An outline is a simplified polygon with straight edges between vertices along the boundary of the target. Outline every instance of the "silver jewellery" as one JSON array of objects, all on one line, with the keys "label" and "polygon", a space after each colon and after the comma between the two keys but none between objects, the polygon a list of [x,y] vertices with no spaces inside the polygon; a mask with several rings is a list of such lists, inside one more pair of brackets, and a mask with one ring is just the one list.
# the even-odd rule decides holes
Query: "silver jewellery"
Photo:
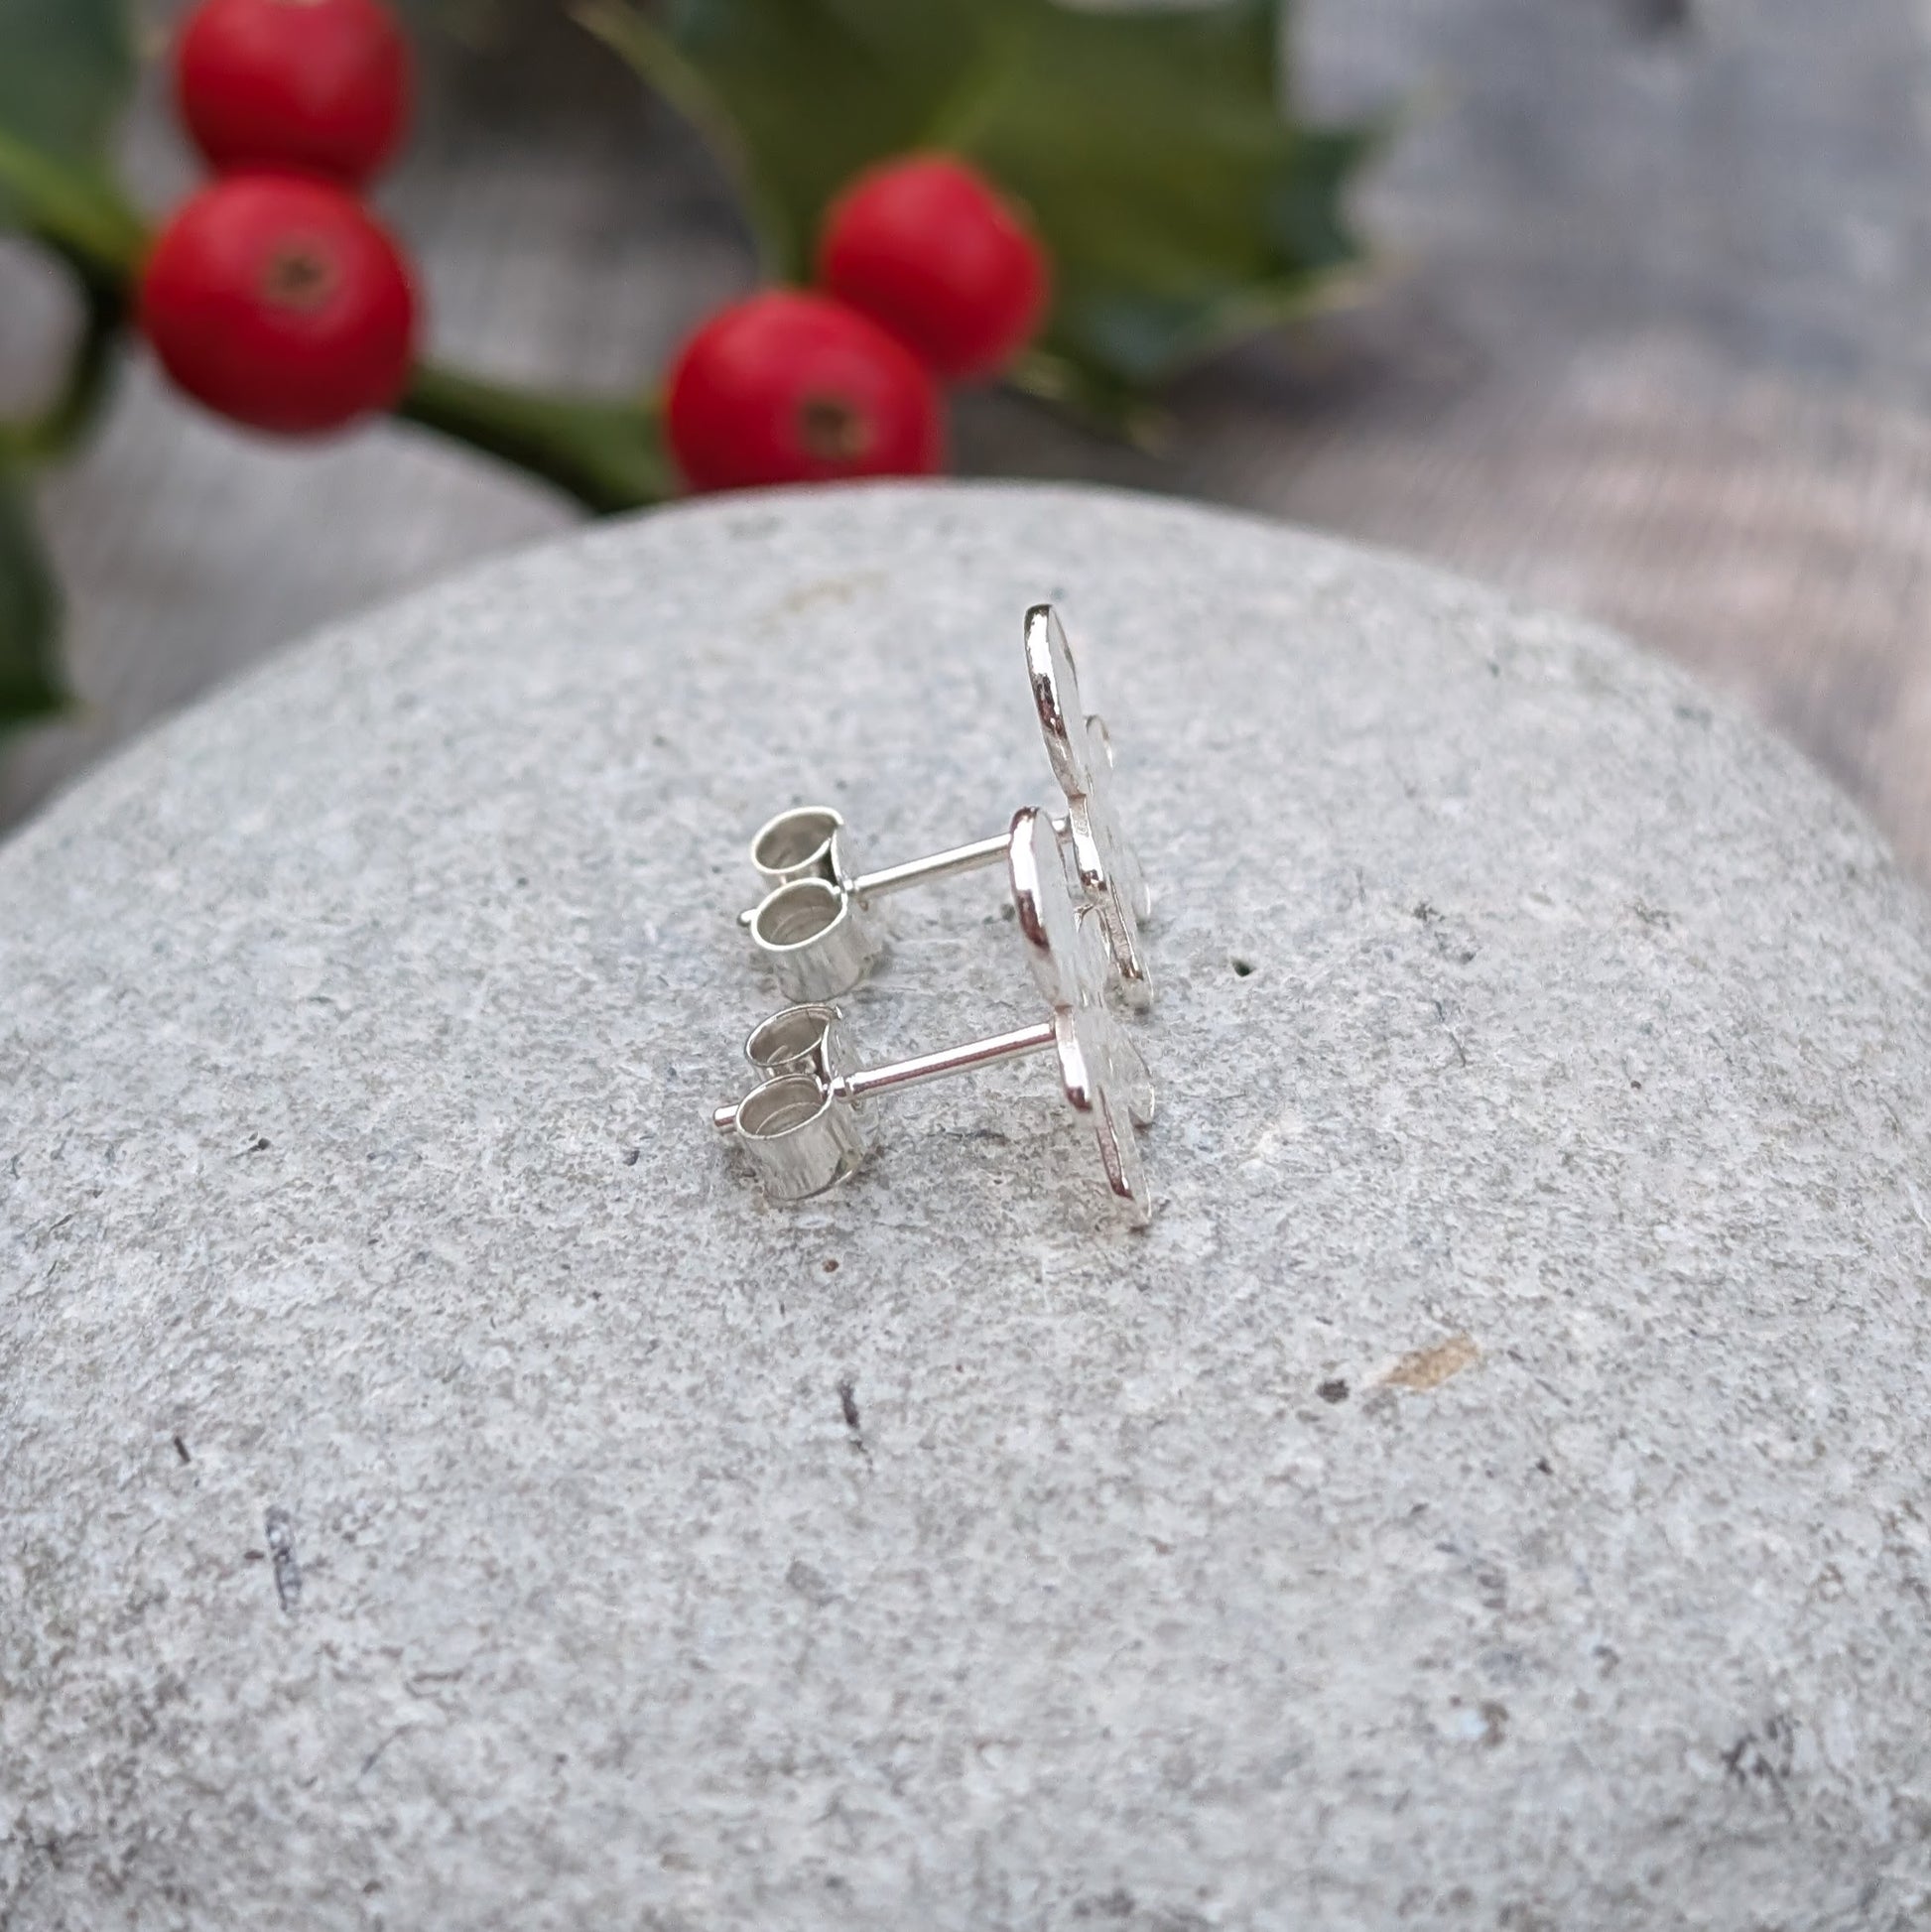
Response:
[{"label": "silver jewellery", "polygon": [[1036,985],[1047,1003],[1049,1016],[1034,1025],[873,1069],[854,1068],[840,1010],[825,1003],[795,1004],[762,1023],[747,1039],[745,1053],[760,1078],[743,1099],[712,1114],[714,1127],[732,1135],[750,1157],[767,1195],[781,1201],[800,1201],[832,1187],[855,1170],[866,1150],[857,1107],[871,1095],[1022,1056],[1055,1051],[1067,1103],[1093,1127],[1110,1193],[1144,1225],[1150,1215],[1150,1193],[1133,1129],[1154,1120],[1155,1093],[1144,1060],[1104,1001],[1111,966],[1096,905],[1078,903],[1061,837],[1046,813],[1024,807],[1002,840],[1018,923]]},{"label": "silver jewellery", "polygon": [[751,865],[769,888],[757,905],[738,916],[782,993],[797,1002],[833,998],[862,983],[884,950],[883,938],[866,915],[877,900],[893,892],[1001,862],[1008,842],[1003,835],[868,874],[853,875],[843,853],[843,817],[830,807],[804,807],[784,812],[760,830],[750,847]]},{"label": "silver jewellery", "polygon": [[[1139,930],[1152,909],[1148,887],[1111,801],[1112,754],[1103,722],[1084,711],[1070,645],[1053,609],[1041,603],[1026,614],[1025,651],[1030,690],[1065,815],[1028,806],[1015,814],[1005,835],[870,873],[856,873],[845,858],[843,818],[830,807],[798,807],[771,820],[752,840],[751,861],[765,892],[740,919],[791,1004],[753,1030],[744,1047],[756,1081],[737,1104],[715,1110],[712,1125],[743,1149],[770,1198],[792,1203],[826,1191],[855,1171],[867,1148],[859,1109],[873,1095],[1026,1055],[1055,1053],[1066,1101],[1093,1131],[1110,1193],[1143,1225],[1152,1204],[1134,1129],[1152,1123],[1156,1099],[1147,1067],[1108,1002],[1108,993],[1143,1011],[1152,995]],[[867,915],[875,901],[908,886],[1002,863],[1031,974],[1047,1012],[1036,1024],[882,1066],[859,1067],[835,998],[861,982],[884,948]]]},{"label": "silver jewellery", "polygon": [[[782,992],[796,1002],[832,999],[862,982],[883,951],[883,938],[867,915],[876,902],[898,890],[1001,863],[1008,855],[1009,834],[867,873],[854,873],[845,857],[843,818],[833,808],[814,806],[788,810],[766,824],[751,841],[750,858],[764,896],[739,918]],[[1070,643],[1052,606],[1040,603],[1026,613],[1025,649],[1030,687],[1051,768],[1065,798],[1065,817],[1050,821],[1056,837],[1069,844],[1084,896],[1097,916],[1110,979],[1130,1006],[1143,1009],[1151,1002],[1152,986],[1139,942],[1139,928],[1152,911],[1149,889],[1110,799],[1112,752],[1103,721],[1084,711]]]},{"label": "silver jewellery", "polygon": [[1102,717],[1084,711],[1069,640],[1052,606],[1041,603],[1027,611],[1024,655],[1049,761],[1067,802],[1072,848],[1081,884],[1099,920],[1103,936],[1130,1003],[1143,1007],[1151,1002],[1151,985],[1138,943],[1139,928],[1151,915],[1151,892],[1111,801],[1112,746]]}]

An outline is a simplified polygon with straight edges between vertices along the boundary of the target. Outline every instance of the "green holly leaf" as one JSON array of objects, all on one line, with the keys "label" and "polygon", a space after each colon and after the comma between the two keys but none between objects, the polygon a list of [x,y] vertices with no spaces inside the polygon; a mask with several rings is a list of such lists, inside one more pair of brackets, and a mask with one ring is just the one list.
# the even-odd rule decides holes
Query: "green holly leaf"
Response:
[{"label": "green holly leaf", "polygon": [[1343,210],[1346,188],[1381,138],[1375,127],[1311,128],[1281,107],[1286,0],[1236,0],[1110,12],[1035,0],[678,0],[648,16],[627,0],[585,0],[579,13],[708,134],[739,181],[774,275],[802,280],[826,204],[859,168],[890,155],[937,147],[968,155],[1029,207],[1055,262],[1056,302],[1046,338],[1021,375],[1026,387],[1111,415],[1127,415],[1144,392],[1210,351],[1311,307],[1362,256]]},{"label": "green holly leaf", "polygon": [[1318,130],[1294,124],[1281,112],[1277,87],[1280,36],[1275,0],[1245,0],[1177,12],[1106,15],[1044,2],[1028,8],[1024,41],[970,113],[957,143],[1034,209],[1055,257],[1059,289],[1044,349],[1128,386],[1151,386],[1204,354],[1305,309],[1361,256],[1344,213],[1343,193],[1377,138],[1367,129]]},{"label": "green holly leaf", "polygon": [[12,469],[0,468],[0,736],[11,727],[60,711],[68,703],[56,658],[60,603],[58,585],[35,526],[22,478]]},{"label": "green holly leaf", "polygon": [[125,0],[0,0],[0,225],[35,230],[54,240],[86,266],[111,271],[123,268],[140,242],[140,225],[120,197],[109,169],[109,143],[134,86],[138,64],[131,12]]},{"label": "green holly leaf", "polygon": [[0,0],[0,128],[52,158],[77,169],[98,169],[134,82],[137,64],[132,20],[123,0]]},{"label": "green holly leaf", "polygon": [[806,280],[823,210],[850,177],[876,158],[923,146],[983,52],[983,14],[1003,12],[1008,0],[674,0],[654,19],[626,0],[585,0],[579,15],[698,126],[732,170],[774,276]]},{"label": "green holly leaf", "polygon": [[141,247],[142,225],[121,197],[110,171],[110,140],[134,85],[138,65],[131,9],[123,0],[0,0],[0,227],[30,231],[68,260],[81,281],[86,318],[59,390],[48,407],[31,421],[0,424],[0,732],[63,709],[67,702],[57,655],[61,602],[58,584],[34,520],[28,482],[34,466],[64,452],[81,433],[109,382],[121,321],[121,281]]}]

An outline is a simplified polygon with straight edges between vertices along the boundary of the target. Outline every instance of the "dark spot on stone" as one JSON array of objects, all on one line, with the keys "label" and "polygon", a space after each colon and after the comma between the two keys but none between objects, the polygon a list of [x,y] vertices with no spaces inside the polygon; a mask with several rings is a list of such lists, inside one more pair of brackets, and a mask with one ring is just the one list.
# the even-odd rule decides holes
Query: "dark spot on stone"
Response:
[{"label": "dark spot on stone", "polygon": [[827,1578],[818,1570],[800,1557],[792,1563],[787,1572],[786,1583],[815,1607],[823,1608],[835,1600],[837,1593]]},{"label": "dark spot on stone", "polygon": [[250,1145],[243,1149],[244,1156],[251,1155],[268,1150],[271,1144],[268,1138],[264,1136],[259,1136]]},{"label": "dark spot on stone", "polygon": [[852,1449],[870,1465],[870,1452],[862,1434],[859,1411],[855,1396],[855,1382],[847,1378],[838,1384],[840,1409],[848,1434],[848,1439]]},{"label": "dark spot on stone", "polygon": [[172,1438],[174,1448],[182,1465],[188,1465],[192,1463],[192,1458],[189,1448],[181,1434],[177,1433]]},{"label": "dark spot on stone", "polygon": [[302,1587],[302,1577],[296,1553],[292,1519],[287,1509],[277,1506],[268,1511],[265,1520],[265,1535],[271,1557],[278,1600],[285,1613],[293,1613],[299,1605]]},{"label": "dark spot on stone", "polygon": [[1235,956],[1230,959],[1229,964],[1235,976],[1243,978],[1252,975],[1256,969],[1254,963],[1244,958]]},{"label": "dark spot on stone", "polygon": [[1554,1476],[1553,1466],[1545,1455],[1537,1459],[1534,1468],[1540,1473],[1546,1476]]},{"label": "dark spot on stone", "polygon": [[634,1166],[638,1164],[640,1159],[640,1149],[632,1147],[623,1154],[623,1164],[627,1166]]},{"label": "dark spot on stone", "polygon": [[1412,916],[1423,923],[1428,924],[1438,920],[1442,914],[1429,902],[1424,900],[1417,903],[1412,909]]},{"label": "dark spot on stone", "polygon": [[1320,1383],[1316,1391],[1322,1400],[1331,1404],[1338,1404],[1348,1400],[1351,1392],[1349,1383],[1344,1378],[1331,1378]]},{"label": "dark spot on stone", "polygon": [[1738,1783],[1767,1785],[1781,1798],[1782,1788],[1794,1769],[1796,1722],[1786,1714],[1775,1714],[1758,1729],[1745,1731],[1722,1757],[1728,1775]]},{"label": "dark spot on stone", "polygon": [[822,1264],[823,1271],[827,1274],[833,1274],[838,1271],[840,1264],[837,1257],[827,1257]]},{"label": "dark spot on stone", "polygon": [[[1658,38],[1685,33],[1695,25],[1693,0],[1621,0],[1622,12],[1631,32],[1645,38]],[[1679,716],[1691,708],[1678,706]]]}]

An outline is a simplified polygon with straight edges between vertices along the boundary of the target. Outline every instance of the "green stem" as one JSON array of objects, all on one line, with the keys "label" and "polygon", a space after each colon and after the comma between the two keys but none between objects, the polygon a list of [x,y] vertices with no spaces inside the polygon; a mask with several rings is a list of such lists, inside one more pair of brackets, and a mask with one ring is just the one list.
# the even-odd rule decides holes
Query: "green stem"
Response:
[{"label": "green stem", "polygon": [[15,197],[24,226],[69,260],[88,284],[119,288],[132,279],[147,244],[144,222],[107,182],[51,160],[35,149],[0,130],[0,185]]},{"label": "green stem", "polygon": [[533,391],[428,363],[419,365],[394,414],[545,478],[598,515],[634,509],[664,501],[676,488],[662,451],[655,409],[642,402],[623,402]]},{"label": "green stem", "polygon": [[[395,414],[546,479],[598,515],[660,503],[677,488],[662,448],[656,411],[645,402],[539,392],[427,363],[419,365]],[[108,388],[148,236],[140,216],[105,183],[51,160],[0,131],[0,188],[13,197],[25,226],[73,268],[87,301],[87,321],[59,395],[47,411],[29,423],[0,426],[0,457],[30,463],[66,452],[89,424]]]},{"label": "green stem", "polygon": [[117,351],[125,322],[125,300],[118,289],[88,278],[82,284],[86,314],[56,397],[39,415],[20,423],[0,423],[0,457],[15,465],[32,466],[69,454],[92,425],[111,390],[118,367]]}]

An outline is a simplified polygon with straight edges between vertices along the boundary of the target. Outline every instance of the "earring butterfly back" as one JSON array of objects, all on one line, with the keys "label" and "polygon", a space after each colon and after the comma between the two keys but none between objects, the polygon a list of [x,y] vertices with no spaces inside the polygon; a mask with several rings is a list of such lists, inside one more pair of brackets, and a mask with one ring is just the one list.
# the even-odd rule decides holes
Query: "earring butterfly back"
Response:
[{"label": "earring butterfly back", "polygon": [[818,1001],[792,1006],[759,1025],[745,1045],[759,1081],[738,1103],[713,1113],[713,1126],[732,1135],[751,1160],[767,1196],[784,1202],[809,1198],[845,1179],[863,1160],[866,1140],[855,1113],[871,1096],[1030,1054],[1056,1053],[1065,1099],[1094,1133],[1110,1192],[1142,1225],[1151,1216],[1149,1186],[1133,1129],[1153,1120],[1156,1096],[1144,1062],[1105,1002],[1108,957],[1092,908],[1078,903],[1059,837],[1046,815],[1028,807],[1016,815],[1005,843],[1011,888],[1034,980],[1049,1009],[1046,1017],[1032,1025],[880,1067],[854,1068],[837,1008]]}]

